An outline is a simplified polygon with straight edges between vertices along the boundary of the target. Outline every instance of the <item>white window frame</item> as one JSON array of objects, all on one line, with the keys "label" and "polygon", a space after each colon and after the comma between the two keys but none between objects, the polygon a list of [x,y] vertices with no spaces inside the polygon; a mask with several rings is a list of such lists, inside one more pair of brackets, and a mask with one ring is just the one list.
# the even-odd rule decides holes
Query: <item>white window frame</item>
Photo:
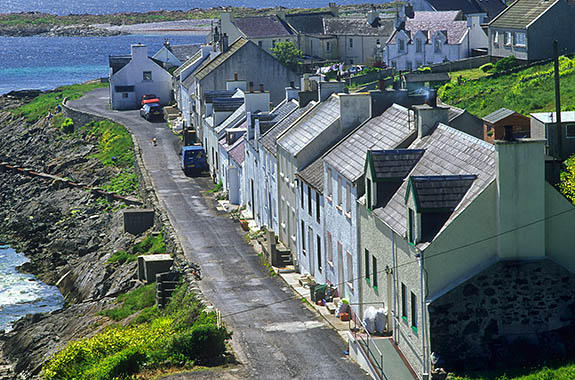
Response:
[{"label": "white window frame", "polygon": [[346,213],[351,214],[351,187],[350,183],[346,183],[346,209],[345,207]]},{"label": "white window frame", "polygon": [[354,288],[353,283],[354,276],[353,273],[353,259],[352,254],[348,251],[346,251],[346,282],[349,288],[353,291]]},{"label": "white window frame", "polygon": [[330,168],[328,168],[327,171],[327,197],[330,201],[332,199],[333,193],[333,184],[332,182],[333,180],[332,176],[332,172]]},{"label": "white window frame", "polygon": [[493,42],[494,46],[498,46],[499,44],[499,31],[495,30],[497,31],[494,31],[493,36]]},{"label": "white window frame", "polygon": [[331,233],[328,230],[327,235],[327,251],[328,255],[327,260],[329,265],[333,268],[334,265],[333,260],[333,242]]},{"label": "white window frame", "polygon": [[423,40],[419,38],[417,38],[416,41],[416,47],[415,52],[418,53],[422,53],[423,51]]},{"label": "white window frame", "polygon": [[[515,31],[513,41],[514,39],[514,45],[518,47],[526,47],[526,33],[524,32],[516,32]],[[522,38],[519,38],[519,36],[522,36]]]},{"label": "white window frame", "polygon": [[401,39],[398,39],[398,52],[402,53],[405,52],[405,40]]},{"label": "white window frame", "polygon": [[504,42],[505,46],[512,46],[513,41],[512,40],[512,32],[508,31],[506,31],[504,37],[505,35]]},{"label": "white window frame", "polygon": [[437,37],[434,40],[434,53],[441,53],[442,51],[442,46],[443,42],[441,38],[439,36],[435,36]]},{"label": "white window frame", "polygon": [[341,176],[338,176],[337,181],[337,205],[341,208],[342,206],[343,200],[342,191],[343,193],[342,184],[342,180]]}]

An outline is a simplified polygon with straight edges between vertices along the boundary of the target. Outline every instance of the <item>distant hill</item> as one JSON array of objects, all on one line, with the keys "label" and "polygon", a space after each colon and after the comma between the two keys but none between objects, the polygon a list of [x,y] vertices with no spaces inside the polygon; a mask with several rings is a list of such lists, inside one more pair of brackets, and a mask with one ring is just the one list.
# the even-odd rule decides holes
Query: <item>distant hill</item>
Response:
[{"label": "distant hill", "polygon": [[[454,82],[446,84],[438,91],[438,95],[444,103],[466,109],[471,113],[481,118],[498,109],[505,107],[526,115],[533,112],[555,111],[554,78],[553,63],[549,64],[534,66],[518,72],[497,77],[490,76],[468,81],[459,85]],[[575,110],[575,58],[560,57],[561,105],[562,111]],[[457,72],[449,73],[453,79],[457,77]]]}]

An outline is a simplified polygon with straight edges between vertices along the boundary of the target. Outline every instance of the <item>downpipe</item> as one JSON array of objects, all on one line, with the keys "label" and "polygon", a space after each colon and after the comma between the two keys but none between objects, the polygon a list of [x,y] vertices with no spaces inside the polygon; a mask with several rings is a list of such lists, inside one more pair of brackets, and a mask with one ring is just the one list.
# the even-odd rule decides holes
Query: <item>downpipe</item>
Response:
[{"label": "downpipe", "polygon": [[423,255],[420,251],[415,255],[417,256],[420,270],[420,293],[421,313],[422,327],[421,325],[422,337],[422,345],[423,367],[423,371],[422,375],[424,380],[429,380],[429,360],[427,352],[426,341],[427,336],[425,303],[424,290],[424,278]]}]

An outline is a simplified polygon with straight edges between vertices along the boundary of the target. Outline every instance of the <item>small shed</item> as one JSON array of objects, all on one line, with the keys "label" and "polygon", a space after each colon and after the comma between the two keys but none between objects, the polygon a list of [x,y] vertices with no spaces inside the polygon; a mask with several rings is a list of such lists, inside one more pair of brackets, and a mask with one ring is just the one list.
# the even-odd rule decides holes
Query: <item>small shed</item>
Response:
[{"label": "small shed", "polygon": [[511,125],[512,127],[514,137],[519,138],[526,138],[530,137],[530,118],[512,110],[506,108],[502,108],[488,115],[483,118],[483,137],[484,141],[492,143],[496,140],[502,139],[504,135],[504,127]]},{"label": "small shed", "polygon": [[156,278],[156,274],[169,272],[173,264],[173,260],[169,254],[154,254],[152,255],[146,255],[138,256],[138,278],[139,280],[149,284],[155,282]]}]

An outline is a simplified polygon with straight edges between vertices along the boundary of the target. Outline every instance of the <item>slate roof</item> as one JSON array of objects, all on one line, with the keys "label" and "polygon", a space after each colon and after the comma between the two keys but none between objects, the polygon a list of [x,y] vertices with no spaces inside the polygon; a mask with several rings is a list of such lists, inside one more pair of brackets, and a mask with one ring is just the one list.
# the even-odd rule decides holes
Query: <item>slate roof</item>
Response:
[{"label": "slate roof", "polygon": [[195,72],[195,77],[200,80],[204,78],[212,72],[229,58],[233,55],[249,42],[246,38],[240,37],[233,42],[229,47],[227,51],[220,54],[204,65]]},{"label": "slate roof", "polygon": [[371,36],[382,36],[386,37],[391,35],[394,31],[394,19],[385,17],[384,18],[380,17],[378,22],[373,26],[367,22],[367,17],[357,18],[346,17],[348,18],[337,17],[339,18],[327,18],[323,19],[324,30],[326,34],[337,35],[348,35]]},{"label": "slate roof", "polygon": [[319,103],[312,101],[305,106],[301,108],[297,108],[283,119],[276,124],[276,125],[264,134],[261,139],[261,145],[269,151],[275,157],[277,157],[276,145],[277,137],[290,127],[291,127],[294,122],[309,110]]},{"label": "slate roof", "polygon": [[[201,55],[201,49],[199,49],[194,55],[174,71],[173,76],[179,76],[183,70],[187,69],[189,67],[202,58]],[[206,60],[207,56],[203,58]]]},{"label": "slate roof", "polygon": [[457,107],[451,106],[449,106],[448,113],[448,121],[451,122],[456,119],[460,116],[464,114],[466,111],[463,109]]},{"label": "slate roof", "polygon": [[418,211],[437,209],[452,211],[456,208],[467,192],[477,177],[474,175],[451,175],[447,176],[411,176],[409,180],[408,190],[414,193]]},{"label": "slate roof", "polygon": [[226,111],[231,112],[235,111],[239,108],[244,104],[244,98],[233,98],[216,98],[212,100],[213,106],[213,111],[220,111],[224,112]]},{"label": "slate roof", "polygon": [[274,116],[268,121],[276,123],[280,121],[298,108],[298,104],[296,102],[290,101],[289,102],[284,99],[281,103],[272,110],[270,114]]},{"label": "slate roof", "polygon": [[245,159],[245,135],[242,135],[232,146],[229,150],[228,153],[231,158],[239,165],[242,165]]},{"label": "slate roof", "polygon": [[[467,32],[467,21],[456,21],[459,16],[459,11],[434,12],[430,11],[414,12],[414,18],[407,18],[404,29],[412,40],[418,31],[422,31],[426,36],[429,42],[436,32],[442,32],[447,34],[447,44],[458,44]],[[394,43],[398,32],[397,30],[390,38],[389,41]]]},{"label": "slate roof", "polygon": [[388,179],[398,179],[403,180],[409,173],[422,156],[425,150],[420,149],[396,149],[394,150],[378,150],[370,151],[371,160],[376,181],[377,180]]},{"label": "slate roof", "polygon": [[124,55],[122,56],[109,56],[109,65],[112,69],[112,74],[114,74],[117,72],[131,61],[131,55]]},{"label": "slate roof", "polygon": [[324,26],[323,22],[324,18],[333,18],[332,12],[314,12],[312,13],[288,14],[285,19],[288,24],[295,30],[300,33],[309,34],[324,34]]},{"label": "slate roof", "polygon": [[206,104],[210,104],[211,103],[216,99],[220,99],[231,98],[236,92],[236,90],[212,90],[208,91],[204,91],[204,100]]},{"label": "slate roof", "polygon": [[518,0],[514,2],[502,12],[488,25],[491,27],[495,27],[510,28],[523,29],[558,1],[547,0],[549,1],[536,0]]},{"label": "slate roof", "polygon": [[[495,178],[495,146],[443,124],[439,124],[437,128],[429,135],[412,143],[409,149],[425,149],[424,154],[409,174],[413,176],[477,175],[477,177],[449,217],[435,236],[439,235]],[[387,225],[399,234],[405,236],[407,225],[405,197],[408,182],[406,179],[385,206],[374,209],[374,213]],[[423,249],[430,243],[426,242],[417,246]]]},{"label": "slate roof", "polygon": [[200,48],[198,44],[187,44],[185,45],[170,45],[170,50],[179,61],[183,63],[191,58],[197,53]]},{"label": "slate roof", "polygon": [[446,11],[461,10],[463,14],[485,13],[484,11],[476,1],[472,0],[426,0],[436,11]]},{"label": "slate roof", "polygon": [[[395,103],[379,116],[370,119],[365,122],[330,151],[325,156],[326,162],[346,178],[354,183],[357,180],[363,175],[366,156],[368,150],[394,149],[411,134],[416,132],[414,124],[414,114],[406,108],[396,104]],[[411,130],[408,126],[408,120],[411,120]]]},{"label": "slate roof", "polygon": [[489,123],[494,124],[516,113],[515,112],[515,111],[505,108],[500,108],[500,109],[491,113],[483,118],[483,120]]},{"label": "slate roof", "polygon": [[298,154],[301,150],[333,124],[339,121],[340,113],[340,101],[338,95],[331,95],[328,99],[320,103],[293,126],[278,139],[278,145],[294,156]]},{"label": "slate roof", "polygon": [[272,16],[263,16],[249,17],[235,18],[233,22],[244,35],[249,38],[276,37],[290,36],[294,34],[290,27],[282,20],[278,16],[274,15]]},{"label": "slate roof", "polygon": [[317,191],[321,194],[323,194],[324,182],[324,160],[320,157],[313,162],[298,173],[297,176],[301,177],[304,181],[310,185]]},{"label": "slate roof", "polygon": [[243,104],[239,107],[219,125],[215,127],[215,131],[218,136],[224,131],[228,128],[233,128],[237,126],[245,120],[246,120],[245,105]]},{"label": "slate roof", "polygon": [[506,4],[499,0],[477,0],[480,7],[484,10],[487,15],[489,19],[493,19],[498,16],[501,12],[507,8]]}]

